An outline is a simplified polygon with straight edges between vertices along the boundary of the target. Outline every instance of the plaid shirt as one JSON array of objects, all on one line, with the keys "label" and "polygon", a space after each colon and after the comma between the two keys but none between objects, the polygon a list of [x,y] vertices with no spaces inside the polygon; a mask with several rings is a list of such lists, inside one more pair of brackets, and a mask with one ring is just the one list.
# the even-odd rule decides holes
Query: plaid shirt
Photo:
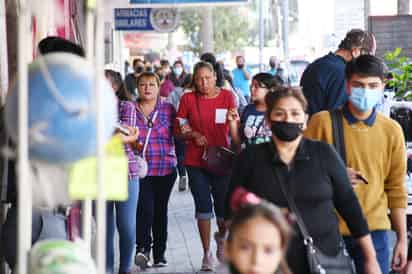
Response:
[{"label": "plaid shirt", "polygon": [[[119,101],[119,123],[123,125],[131,126],[132,127],[136,127],[136,116],[137,118],[136,111],[137,113],[134,103],[129,101]],[[124,148],[125,146],[125,151],[128,157],[128,162],[129,172],[128,176],[129,180],[133,180],[138,178],[137,174],[137,170],[138,168],[135,156],[133,151],[130,145],[125,143]]]},{"label": "plaid shirt", "polygon": [[[148,116],[149,120],[153,119],[154,114],[157,110],[158,112],[155,122],[153,120],[153,126],[146,151],[145,159],[148,161],[148,176],[163,176],[172,173],[175,168],[177,163],[173,135],[173,122],[176,117],[176,112],[172,104],[159,100],[153,112]],[[147,121],[143,114],[139,111],[136,111],[137,117],[135,126],[139,128],[139,143],[144,144],[149,129]]]}]

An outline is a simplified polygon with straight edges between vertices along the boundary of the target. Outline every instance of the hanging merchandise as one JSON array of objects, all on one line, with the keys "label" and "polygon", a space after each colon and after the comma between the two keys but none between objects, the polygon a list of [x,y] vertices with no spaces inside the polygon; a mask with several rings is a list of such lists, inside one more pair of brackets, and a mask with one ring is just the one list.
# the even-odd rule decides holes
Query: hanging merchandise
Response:
[{"label": "hanging merchandise", "polygon": [[59,274],[63,273],[68,274],[97,274],[94,263],[86,246],[86,245],[81,242],[73,242],[62,240],[45,240],[34,245],[30,252],[29,274]]},{"label": "hanging merchandise", "polygon": [[[29,67],[29,154],[31,159],[55,163],[71,163],[80,159],[96,154],[96,117],[94,89],[94,69],[85,59],[71,54],[63,53],[52,53],[36,59]],[[101,84],[100,94],[103,98],[104,120],[103,138],[106,143],[111,137],[117,121],[116,98],[108,82],[104,79]],[[16,87],[9,97],[6,106],[6,128],[13,141],[18,142],[18,130],[15,122],[18,115],[18,93]]]}]

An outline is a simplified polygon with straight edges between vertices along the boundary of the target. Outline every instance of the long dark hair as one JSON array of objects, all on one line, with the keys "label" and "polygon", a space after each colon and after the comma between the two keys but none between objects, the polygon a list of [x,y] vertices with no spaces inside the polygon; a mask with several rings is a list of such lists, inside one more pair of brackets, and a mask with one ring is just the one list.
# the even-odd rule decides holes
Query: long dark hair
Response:
[{"label": "long dark hair", "polygon": [[[229,228],[229,232],[227,240],[229,244],[233,240],[233,236],[240,227],[250,220],[257,217],[261,217],[272,224],[278,229],[281,239],[281,247],[285,255],[286,253],[289,241],[292,231],[290,226],[285,216],[280,209],[276,206],[266,201],[262,200],[256,204],[249,204],[243,205],[234,214]],[[282,274],[289,274],[291,273],[283,255],[279,267]]]},{"label": "long dark hair", "polygon": [[115,93],[118,99],[121,100],[128,101],[132,101],[132,98],[130,94],[127,90],[123,81],[120,73],[113,70],[106,69],[105,72],[105,77],[111,82],[115,84],[119,87],[118,88]]}]

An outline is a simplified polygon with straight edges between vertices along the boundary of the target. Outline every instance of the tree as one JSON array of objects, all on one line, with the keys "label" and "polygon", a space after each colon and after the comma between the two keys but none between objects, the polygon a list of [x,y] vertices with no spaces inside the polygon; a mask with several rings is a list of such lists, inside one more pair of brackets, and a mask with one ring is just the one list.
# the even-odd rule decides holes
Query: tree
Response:
[{"label": "tree", "polygon": [[[248,32],[249,31],[247,18],[239,13],[238,8],[232,7],[219,7],[213,9],[213,19],[214,35],[215,53],[221,53],[227,51],[237,50],[248,44]],[[189,42],[185,47],[186,50],[192,51],[196,54],[201,54],[202,46],[200,36],[200,29],[202,20],[201,16],[202,8],[191,8],[182,10],[181,15],[181,26],[188,38]]]}]

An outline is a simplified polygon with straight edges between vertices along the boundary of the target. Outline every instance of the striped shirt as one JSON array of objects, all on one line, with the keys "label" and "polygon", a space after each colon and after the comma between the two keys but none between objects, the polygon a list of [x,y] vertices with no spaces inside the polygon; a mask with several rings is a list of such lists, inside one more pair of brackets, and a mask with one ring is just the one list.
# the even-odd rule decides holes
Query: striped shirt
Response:
[{"label": "striped shirt", "polygon": [[[177,161],[175,150],[173,134],[173,122],[176,117],[176,112],[172,104],[159,100],[153,112],[149,115],[148,119],[152,120],[156,111],[159,111],[154,122],[153,120],[153,126],[146,151],[145,159],[148,161],[148,176],[163,176],[172,173],[176,167]],[[139,129],[139,143],[144,145],[149,128],[147,120],[144,116],[141,111],[137,110],[136,113],[137,114],[136,125]]]},{"label": "striped shirt", "polygon": [[[119,123],[123,125],[131,126],[132,127],[136,127],[136,116],[137,118],[136,111],[137,113],[134,103],[129,101],[119,101]],[[137,165],[136,158],[130,144],[124,144],[126,155],[127,153],[128,161],[128,169],[129,171],[128,176],[129,180],[133,180],[138,178],[137,173],[138,166]]]}]

